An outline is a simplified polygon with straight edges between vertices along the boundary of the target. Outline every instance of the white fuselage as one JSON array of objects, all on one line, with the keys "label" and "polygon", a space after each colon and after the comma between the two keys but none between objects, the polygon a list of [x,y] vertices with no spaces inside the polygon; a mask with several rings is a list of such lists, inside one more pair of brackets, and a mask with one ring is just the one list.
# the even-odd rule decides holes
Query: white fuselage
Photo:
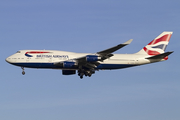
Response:
[{"label": "white fuselage", "polygon": [[132,39],[129,40],[122,44],[119,44],[115,46],[95,53],[96,54],[86,53],[78,53],[61,51],[51,50],[21,50],[5,59],[7,60],[6,61],[11,64],[21,67],[23,71],[22,72],[23,76],[25,74],[24,69],[24,67],[34,68],[57,69],[62,69],[62,74],[65,75],[72,75],[77,73],[75,72],[78,72],[78,76],[82,79],[84,75],[89,77],[96,72],[94,71],[97,70],[104,70],[119,69],[136,66],[150,63],[163,61],[168,59],[168,55],[169,55],[174,52],[173,51],[169,52],[165,52],[165,50],[169,42],[172,32],[169,32],[165,31],[140,50],[140,51],[134,54],[114,54],[112,53],[116,51],[127,45],[129,45],[132,41]]},{"label": "white fuselage", "polygon": [[[21,66],[21,67],[38,68],[43,68],[62,69],[68,69],[56,65],[53,63],[64,61],[70,61],[76,58],[82,57],[90,54],[88,53],[78,53],[61,51],[49,50],[21,50],[16,53],[10,56],[6,59],[6,61],[14,65]],[[146,59],[144,58],[148,57],[148,56],[137,54],[113,54],[115,55],[103,61],[99,61],[100,65],[97,66],[96,69],[118,69],[135,66],[139,65],[146,64],[154,62],[162,61],[164,60],[156,60],[154,61]],[[77,68],[67,68],[70,69],[79,69]],[[35,52],[37,51],[42,51],[40,52]]]}]

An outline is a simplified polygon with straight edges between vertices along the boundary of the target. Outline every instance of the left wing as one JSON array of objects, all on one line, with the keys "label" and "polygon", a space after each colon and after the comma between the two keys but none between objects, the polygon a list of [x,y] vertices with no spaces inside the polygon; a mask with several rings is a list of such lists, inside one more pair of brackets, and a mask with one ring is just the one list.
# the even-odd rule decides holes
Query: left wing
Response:
[{"label": "left wing", "polygon": [[102,51],[95,53],[97,54],[88,55],[78,58],[74,59],[77,61],[81,64],[82,63],[88,63],[86,62],[92,63],[96,65],[98,65],[98,62],[96,61],[102,61],[108,58],[113,56],[113,54],[112,53],[129,44],[132,42],[132,39],[129,40],[125,42],[126,43],[120,44],[118,45]]},{"label": "left wing", "polygon": [[98,52],[97,53],[101,58],[101,60],[104,60],[114,55],[110,53],[112,53],[127,45],[131,43],[133,39],[131,39],[122,44],[120,44],[111,48]]},{"label": "left wing", "polygon": [[112,53],[129,44],[132,42],[132,39],[129,40],[122,44],[120,44],[111,48],[98,52],[97,53],[88,55],[81,57],[66,61],[61,62],[57,62],[53,64],[58,65],[64,66],[67,65],[67,67],[74,66],[79,67],[80,70],[82,66],[83,67],[86,67],[88,69],[93,69],[95,68],[100,64],[99,61],[102,61],[108,58],[113,56],[113,54]]},{"label": "left wing", "polygon": [[102,51],[98,52],[95,54],[85,56],[80,58],[77,58],[75,59],[81,62],[84,61],[88,61],[89,59],[89,62],[96,61],[102,61],[108,58],[113,56],[113,54],[112,53],[127,45],[131,43],[133,39],[131,39],[125,42],[126,43],[120,44],[118,45]]},{"label": "left wing", "polygon": [[131,39],[122,44],[120,44],[111,48],[98,52],[97,53],[97,54],[102,55],[107,55],[112,53],[125,46],[131,43],[133,39]]}]

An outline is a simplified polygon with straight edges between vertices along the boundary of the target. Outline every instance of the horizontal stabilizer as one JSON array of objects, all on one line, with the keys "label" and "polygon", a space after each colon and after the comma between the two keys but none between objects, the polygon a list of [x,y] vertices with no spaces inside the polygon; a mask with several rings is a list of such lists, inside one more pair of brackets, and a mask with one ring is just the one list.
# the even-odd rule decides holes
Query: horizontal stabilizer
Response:
[{"label": "horizontal stabilizer", "polygon": [[162,59],[171,54],[172,53],[174,52],[172,51],[170,52],[168,52],[157,55],[151,57],[145,58],[148,59]]}]

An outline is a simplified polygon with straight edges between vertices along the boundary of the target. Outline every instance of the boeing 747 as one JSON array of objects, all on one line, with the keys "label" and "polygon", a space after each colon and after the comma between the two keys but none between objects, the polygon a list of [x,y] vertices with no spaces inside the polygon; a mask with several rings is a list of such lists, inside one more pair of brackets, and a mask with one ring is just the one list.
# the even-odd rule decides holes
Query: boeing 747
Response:
[{"label": "boeing 747", "polygon": [[90,76],[96,72],[94,71],[101,70],[108,70],[119,69],[137,66],[151,63],[163,61],[167,60],[169,55],[174,52],[165,52],[165,50],[168,44],[170,39],[173,32],[163,32],[157,37],[144,47],[138,52],[133,54],[114,54],[112,53],[116,51],[132,42],[132,39],[131,39],[124,43],[110,48],[105,50],[100,51],[96,53],[78,53],[62,51],[50,50],[21,50],[5,59],[7,62],[13,65],[19,66],[22,68],[22,72],[23,76],[25,74],[24,69],[25,67],[30,68],[34,68],[55,69],[61,69],[63,75],[69,75],[76,74],[76,71],[82,80],[83,76]]}]

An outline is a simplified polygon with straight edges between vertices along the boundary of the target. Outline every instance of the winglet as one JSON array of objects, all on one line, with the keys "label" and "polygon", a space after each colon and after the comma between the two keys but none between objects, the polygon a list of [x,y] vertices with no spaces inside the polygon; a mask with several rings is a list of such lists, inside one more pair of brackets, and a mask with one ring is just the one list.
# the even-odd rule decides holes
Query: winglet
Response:
[{"label": "winglet", "polygon": [[131,39],[122,44],[126,44],[126,45],[130,44],[133,40],[134,39]]}]

